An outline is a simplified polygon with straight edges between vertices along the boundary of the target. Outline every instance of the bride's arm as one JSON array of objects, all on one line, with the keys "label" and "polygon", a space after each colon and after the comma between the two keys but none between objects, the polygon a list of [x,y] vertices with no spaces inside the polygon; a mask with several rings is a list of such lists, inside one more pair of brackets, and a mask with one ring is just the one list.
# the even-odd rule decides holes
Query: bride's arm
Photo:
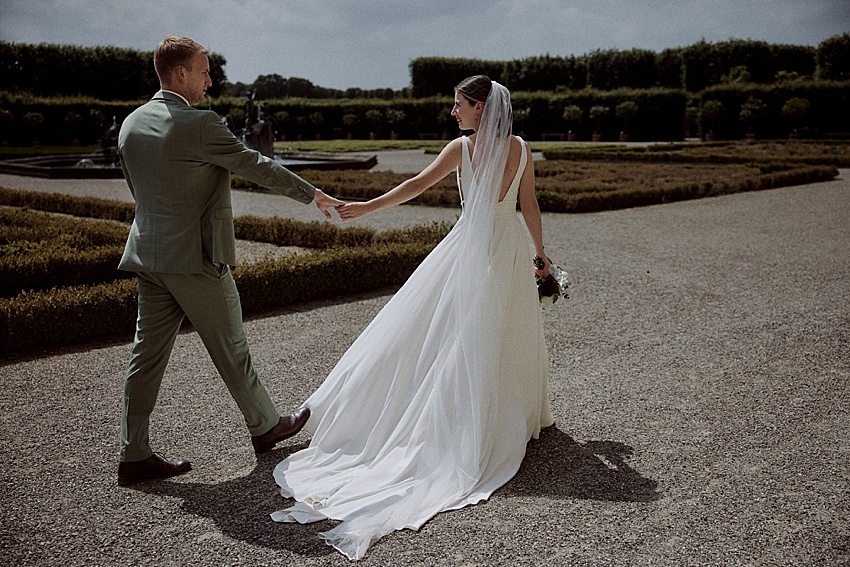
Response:
[{"label": "bride's arm", "polygon": [[457,138],[446,145],[437,158],[417,175],[403,182],[383,195],[362,203],[350,203],[337,207],[337,211],[343,220],[351,220],[407,201],[417,196],[444,178],[460,164],[462,144],[461,138]]},{"label": "bride's arm", "polygon": [[536,255],[543,259],[544,265],[542,269],[534,269],[538,276],[544,277],[549,274],[549,261],[544,250],[542,230],[542,221],[538,202],[535,193],[535,185],[534,168],[530,148],[523,143],[527,158],[526,167],[520,180],[519,193],[519,201],[522,214],[533,244]]}]

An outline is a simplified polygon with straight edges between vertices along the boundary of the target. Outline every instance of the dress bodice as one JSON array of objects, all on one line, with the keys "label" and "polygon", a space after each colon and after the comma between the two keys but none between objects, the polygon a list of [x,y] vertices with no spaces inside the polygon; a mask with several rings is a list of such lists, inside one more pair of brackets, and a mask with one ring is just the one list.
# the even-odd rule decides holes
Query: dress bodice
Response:
[{"label": "dress bodice", "polygon": [[[509,188],[504,198],[497,204],[495,214],[497,216],[515,213],[519,186],[521,178],[527,163],[527,154],[524,146],[524,142],[521,138],[520,140],[523,145],[519,166],[516,172]],[[462,139],[462,158],[461,167],[458,171],[458,185],[460,193],[461,205],[463,208],[464,197],[465,193],[468,189],[472,177],[471,158],[469,151],[468,139],[464,136]]]}]

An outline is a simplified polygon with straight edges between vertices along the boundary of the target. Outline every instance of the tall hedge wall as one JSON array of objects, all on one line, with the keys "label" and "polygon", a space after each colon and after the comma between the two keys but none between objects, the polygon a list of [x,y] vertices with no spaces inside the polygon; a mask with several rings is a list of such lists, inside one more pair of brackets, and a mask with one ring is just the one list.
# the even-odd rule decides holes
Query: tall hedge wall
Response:
[{"label": "tall hedge wall", "polygon": [[667,49],[659,53],[642,49],[618,50],[598,50],[579,56],[543,56],[510,61],[487,61],[429,57],[414,59],[410,64],[412,94],[417,97],[443,95],[462,79],[473,74],[487,74],[513,91],[526,91],[591,88],[605,90],[624,88],[639,88],[661,87],[687,90],[694,93],[733,78],[739,67],[746,67],[752,81],[759,83],[774,83],[782,76],[805,76],[828,80],[847,80],[850,76],[850,34],[846,33],[824,40],[818,47],[775,44],[759,41],[735,39],[713,43],[703,40],[690,46]]},{"label": "tall hedge wall", "polygon": [[[122,100],[133,100],[151,95],[159,89],[159,83],[153,65],[153,51],[143,51],[114,47],[83,47],[70,45],[40,44],[23,44],[0,41],[0,90],[30,94],[36,96],[87,96],[109,101]],[[224,57],[215,53],[209,55],[213,86],[207,91],[213,96],[220,94],[222,85],[226,80],[224,69],[226,62]]]}]

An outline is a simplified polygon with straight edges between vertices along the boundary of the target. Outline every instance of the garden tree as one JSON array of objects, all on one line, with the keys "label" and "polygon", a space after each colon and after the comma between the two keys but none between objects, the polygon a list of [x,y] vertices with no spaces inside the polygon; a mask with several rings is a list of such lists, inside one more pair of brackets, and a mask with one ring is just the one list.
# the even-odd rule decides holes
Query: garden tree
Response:
[{"label": "garden tree", "polygon": [[629,122],[637,113],[639,109],[638,105],[634,101],[628,100],[618,104],[615,108],[615,112],[618,118],[622,119],[623,125],[623,133],[628,135],[629,131]]},{"label": "garden tree", "polygon": [[531,109],[526,107],[513,107],[514,130],[524,134],[530,120],[531,114]]},{"label": "garden tree", "polygon": [[240,98],[249,96],[251,89],[251,85],[242,82],[230,83],[228,82],[223,85],[223,91],[222,93],[224,96]]},{"label": "garden tree", "polygon": [[799,97],[793,97],[786,101],[781,110],[783,115],[790,118],[793,124],[793,131],[796,132],[797,128],[800,127],[800,123],[808,113],[810,109],[810,104],[807,99]]},{"label": "garden tree", "polygon": [[[700,120],[703,130],[712,137],[714,136],[714,130],[716,121],[722,118],[726,109],[722,102],[718,100],[706,100],[703,104],[700,110]],[[708,131],[705,130],[705,125],[708,124]]]},{"label": "garden tree", "polygon": [[352,136],[357,127],[359,123],[359,118],[357,114],[351,113],[347,113],[343,115],[342,120],[343,125],[346,130],[348,135]]},{"label": "garden tree", "polygon": [[319,111],[316,111],[310,114],[310,121],[314,127],[316,139],[319,139],[323,127],[325,123],[325,118],[323,112]]},{"label": "garden tree", "polygon": [[300,97],[309,98],[313,97],[318,89],[313,83],[306,79],[293,77],[287,79],[277,74],[259,76],[253,84],[251,89],[254,93],[257,99],[273,99],[293,97]]},{"label": "garden tree", "polygon": [[37,112],[28,112],[23,115],[23,122],[32,141],[39,140],[45,121],[45,117],[43,113]]},{"label": "garden tree", "polygon": [[381,129],[383,121],[383,112],[378,109],[373,108],[366,111],[365,115],[366,119],[369,123],[371,128],[370,133],[370,137],[376,137]]},{"label": "garden tree", "polygon": [[589,112],[589,116],[595,123],[594,140],[601,139],[603,127],[609,116],[610,112],[610,107],[600,105],[592,106]]},{"label": "garden tree", "polygon": [[746,102],[742,106],[739,115],[739,119],[747,125],[748,133],[754,134],[767,113],[767,105],[760,99],[751,95]]},{"label": "garden tree", "polygon": [[344,91],[344,98],[353,99],[358,99],[362,98],[367,99],[378,99],[389,100],[406,97],[405,89],[397,91],[389,88],[367,90],[359,88],[349,88]]},{"label": "garden tree", "polygon": [[394,139],[398,137],[397,127],[404,123],[406,119],[406,114],[402,109],[390,108],[386,112],[386,120],[391,129],[391,135]]},{"label": "garden tree", "polygon": [[850,80],[850,33],[846,32],[842,34],[832,37],[821,42],[818,47],[816,56],[817,64],[817,77],[823,80],[830,80],[843,81]]},{"label": "garden tree", "polygon": [[577,129],[578,125],[582,121],[583,115],[581,108],[576,105],[569,105],[564,108],[562,115],[563,119],[567,122],[568,128],[573,129]]}]

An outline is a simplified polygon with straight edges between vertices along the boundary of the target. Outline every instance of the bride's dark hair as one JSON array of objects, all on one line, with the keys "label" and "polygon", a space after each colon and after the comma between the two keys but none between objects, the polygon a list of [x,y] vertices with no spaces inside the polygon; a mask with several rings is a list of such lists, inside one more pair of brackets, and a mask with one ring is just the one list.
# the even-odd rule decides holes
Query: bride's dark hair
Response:
[{"label": "bride's dark hair", "polygon": [[467,78],[460,82],[454,89],[472,103],[479,102],[486,102],[488,96],[492,87],[492,82],[490,78],[485,75],[476,75]]}]

